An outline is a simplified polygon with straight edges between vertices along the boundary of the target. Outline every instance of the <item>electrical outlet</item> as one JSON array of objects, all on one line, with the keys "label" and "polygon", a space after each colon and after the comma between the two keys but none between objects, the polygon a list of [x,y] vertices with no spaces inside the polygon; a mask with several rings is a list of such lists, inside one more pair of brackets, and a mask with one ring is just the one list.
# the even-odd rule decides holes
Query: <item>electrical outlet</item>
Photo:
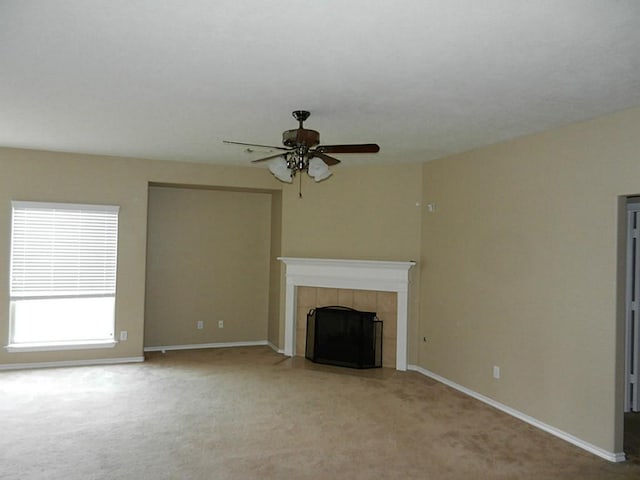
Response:
[{"label": "electrical outlet", "polygon": [[218,323],[218,328],[224,328],[224,324],[223,320],[219,320]]},{"label": "electrical outlet", "polygon": [[198,330],[202,330],[204,327],[204,322],[202,321],[197,321],[196,327]]},{"label": "electrical outlet", "polygon": [[128,332],[126,331],[121,331],[120,334],[120,341],[127,341],[128,337]]},{"label": "electrical outlet", "polygon": [[493,375],[494,379],[500,379],[500,367],[498,366],[494,366],[493,369]]}]

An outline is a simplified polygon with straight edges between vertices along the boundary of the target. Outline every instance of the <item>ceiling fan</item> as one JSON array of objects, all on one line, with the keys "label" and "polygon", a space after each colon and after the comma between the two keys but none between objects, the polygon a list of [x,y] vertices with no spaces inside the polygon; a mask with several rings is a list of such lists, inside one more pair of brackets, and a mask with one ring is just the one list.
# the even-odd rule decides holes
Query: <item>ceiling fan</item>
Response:
[{"label": "ceiling fan", "polygon": [[303,123],[310,115],[310,111],[300,110],[292,111],[293,116],[299,123],[299,128],[283,131],[283,141],[284,147],[230,141],[224,140],[223,143],[267,148],[281,151],[280,153],[255,160],[251,163],[273,160],[268,169],[281,181],[291,183],[297,172],[306,171],[317,182],[328,178],[332,173],[328,167],[339,163],[341,161],[327,154],[358,153],[377,153],[380,148],[375,144],[320,145],[319,132],[304,128]]}]

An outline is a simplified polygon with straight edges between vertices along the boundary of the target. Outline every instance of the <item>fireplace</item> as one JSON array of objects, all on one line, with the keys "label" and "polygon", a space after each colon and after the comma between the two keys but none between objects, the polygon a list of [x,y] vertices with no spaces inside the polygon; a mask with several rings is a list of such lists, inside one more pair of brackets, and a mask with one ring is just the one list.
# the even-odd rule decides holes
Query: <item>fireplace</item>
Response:
[{"label": "fireplace", "polygon": [[382,331],[383,325],[374,312],[365,312],[342,306],[320,307],[310,310],[307,316],[305,357],[313,362],[353,368],[382,368]]},{"label": "fireplace", "polygon": [[409,270],[416,262],[323,259],[279,257],[286,267],[284,354],[290,356],[295,356],[296,346],[297,289],[304,286],[313,287],[376,291],[381,292],[395,292],[397,300],[396,318],[387,321],[395,321],[396,339],[396,370],[407,370],[407,339],[409,300]]}]

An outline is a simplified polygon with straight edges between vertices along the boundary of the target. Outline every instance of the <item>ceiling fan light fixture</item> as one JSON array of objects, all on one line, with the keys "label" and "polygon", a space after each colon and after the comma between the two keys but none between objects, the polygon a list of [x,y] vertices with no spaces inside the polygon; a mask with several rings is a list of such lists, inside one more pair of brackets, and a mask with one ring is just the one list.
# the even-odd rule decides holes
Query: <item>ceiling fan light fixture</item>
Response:
[{"label": "ceiling fan light fixture", "polygon": [[[270,153],[274,151],[283,152],[252,160],[252,163],[270,161],[269,166],[270,172],[281,181],[287,183],[293,183],[294,176],[299,172],[305,172],[317,182],[321,182],[332,175],[329,166],[340,164],[340,160],[332,156],[335,153],[377,153],[381,148],[375,143],[361,144],[320,145],[320,135],[318,131],[304,128],[303,122],[308,119],[310,112],[305,110],[297,110],[291,113],[299,124],[298,128],[283,131],[283,147],[277,146],[223,140],[224,143],[246,146],[247,154],[257,150],[251,147],[268,148]],[[300,176],[300,186],[302,183],[302,176]]]},{"label": "ceiling fan light fixture", "polygon": [[309,160],[308,165],[307,173],[317,182],[324,180],[332,175],[332,173],[328,167],[325,162],[318,158],[313,158]]},{"label": "ceiling fan light fixture", "polygon": [[269,164],[269,169],[272,174],[279,180],[286,183],[293,183],[293,171],[289,168],[285,159],[281,157],[278,158],[273,160]]}]

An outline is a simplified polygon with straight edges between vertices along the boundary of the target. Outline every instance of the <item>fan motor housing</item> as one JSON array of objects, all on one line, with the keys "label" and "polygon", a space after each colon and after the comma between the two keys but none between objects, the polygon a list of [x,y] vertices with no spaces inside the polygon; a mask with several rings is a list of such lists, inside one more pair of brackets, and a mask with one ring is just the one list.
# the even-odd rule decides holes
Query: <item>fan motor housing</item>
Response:
[{"label": "fan motor housing", "polygon": [[304,145],[308,147],[313,147],[319,144],[320,141],[319,132],[314,130],[299,128],[298,129],[288,130],[283,132],[283,144],[290,147],[295,147],[300,145]]}]

